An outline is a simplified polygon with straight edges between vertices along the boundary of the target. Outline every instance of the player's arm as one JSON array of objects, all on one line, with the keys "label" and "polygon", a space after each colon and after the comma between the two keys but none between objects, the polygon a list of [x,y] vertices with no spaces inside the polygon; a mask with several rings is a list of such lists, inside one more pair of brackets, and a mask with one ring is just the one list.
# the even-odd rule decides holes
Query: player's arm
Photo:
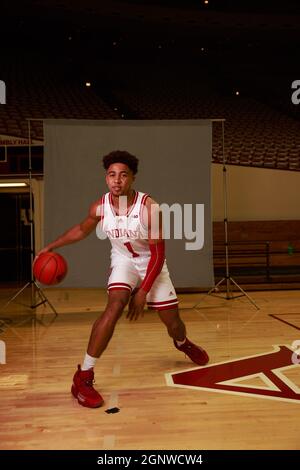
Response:
[{"label": "player's arm", "polygon": [[163,239],[163,231],[162,216],[157,203],[149,197],[146,201],[144,210],[143,210],[142,214],[144,225],[148,226],[148,241],[151,254],[148,264],[146,274],[139,289],[132,298],[129,306],[129,310],[127,316],[130,320],[136,320],[143,311],[144,306],[146,302],[146,297],[157,277],[161,272],[165,259],[165,243]]},{"label": "player's arm", "polygon": [[89,212],[87,216],[81,223],[77,224],[68,230],[54,241],[50,243],[38,253],[38,255],[44,252],[50,251],[57,248],[70,244],[77,242],[87,237],[96,227],[98,223],[102,218],[101,211],[101,199],[90,205]]},{"label": "player's arm", "polygon": [[159,209],[159,205],[152,199],[150,197],[146,200],[145,209],[143,212],[143,217],[149,218],[143,221],[148,227],[148,240],[151,256],[147,268],[146,274],[140,287],[145,293],[149,292],[155,280],[161,271],[165,260],[165,242],[163,239],[162,215]]}]

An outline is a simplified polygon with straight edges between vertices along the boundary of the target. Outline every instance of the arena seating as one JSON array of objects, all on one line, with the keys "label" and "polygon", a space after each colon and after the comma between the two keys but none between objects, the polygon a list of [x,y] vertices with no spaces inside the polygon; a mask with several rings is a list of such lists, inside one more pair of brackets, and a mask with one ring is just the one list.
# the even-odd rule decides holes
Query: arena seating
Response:
[{"label": "arena seating", "polygon": [[[35,66],[31,71],[15,64],[3,66],[1,73],[7,84],[7,104],[0,107],[0,134],[18,137],[28,138],[28,127],[27,118],[42,118],[105,119],[115,119],[120,116],[96,94],[92,88],[86,88],[84,81],[81,86],[75,82],[71,84],[63,77],[56,77],[54,69],[39,68]],[[34,139],[43,140],[43,129],[41,121],[32,122],[32,132],[30,136]]]},{"label": "arena seating", "polygon": [[[233,90],[231,95],[221,95],[216,93],[213,87],[206,82],[204,87],[200,77],[193,77],[187,76],[185,82],[182,77],[176,79],[176,74],[173,74],[173,79],[163,79],[148,71],[148,75],[144,72],[143,77],[148,76],[138,86],[114,89],[116,100],[131,110],[134,116],[143,119],[174,119],[225,118],[225,160],[229,164],[290,170],[300,170],[300,121],[251,98],[235,95]],[[213,127],[213,161],[217,163],[223,161],[222,141],[222,130],[221,125],[216,123]]]},{"label": "arena seating", "polygon": [[[172,119],[225,118],[225,160],[228,164],[289,170],[300,170],[300,121],[251,98],[233,94],[216,93],[214,85],[209,82],[210,77],[201,73],[197,75],[184,71],[174,70],[166,71],[158,76],[156,71],[145,65],[139,69],[139,73],[134,69],[123,78],[119,86],[112,80],[110,90],[104,89],[102,94],[75,82],[70,84],[67,79],[55,77],[55,72],[36,67],[31,74],[23,75],[19,66],[3,68],[8,77],[7,81],[10,85],[7,105],[0,107],[0,134],[26,138],[28,134],[27,118],[121,119],[122,109],[126,109],[126,117],[137,119]],[[223,162],[222,127],[216,122],[213,126],[213,162]],[[32,122],[32,138],[42,139],[42,122]]]}]

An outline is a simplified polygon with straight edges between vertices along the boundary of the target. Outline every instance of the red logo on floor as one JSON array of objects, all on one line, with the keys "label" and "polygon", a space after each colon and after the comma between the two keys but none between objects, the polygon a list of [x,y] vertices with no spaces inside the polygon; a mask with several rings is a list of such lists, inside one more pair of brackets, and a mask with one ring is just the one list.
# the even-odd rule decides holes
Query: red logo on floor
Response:
[{"label": "red logo on floor", "polygon": [[[299,364],[295,365],[292,361],[293,350],[284,345],[275,345],[274,351],[263,354],[252,356],[215,364],[195,369],[190,369],[182,372],[166,374],[166,378],[168,385],[178,387],[183,387],[222,393],[233,394],[251,397],[267,398],[277,400],[281,400],[300,403],[300,388],[283,374],[289,370],[296,369],[300,377],[300,369]],[[254,380],[256,381],[255,385],[244,383]],[[261,384],[257,386],[257,379]]]}]

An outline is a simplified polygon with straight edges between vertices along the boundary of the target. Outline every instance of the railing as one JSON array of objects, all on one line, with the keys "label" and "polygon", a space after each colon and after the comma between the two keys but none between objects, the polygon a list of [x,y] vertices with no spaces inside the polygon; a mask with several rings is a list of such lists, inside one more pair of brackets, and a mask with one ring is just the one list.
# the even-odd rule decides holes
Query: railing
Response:
[{"label": "railing", "polygon": [[[265,277],[267,281],[272,281],[272,275],[276,270],[281,271],[285,271],[285,274],[296,274],[300,276],[300,241],[294,241],[291,243],[285,240],[277,240],[275,241],[230,241],[228,244],[228,256],[229,268],[250,268],[254,274],[259,268],[263,269]],[[226,267],[225,250],[225,242],[214,242],[214,264],[215,270]]]}]

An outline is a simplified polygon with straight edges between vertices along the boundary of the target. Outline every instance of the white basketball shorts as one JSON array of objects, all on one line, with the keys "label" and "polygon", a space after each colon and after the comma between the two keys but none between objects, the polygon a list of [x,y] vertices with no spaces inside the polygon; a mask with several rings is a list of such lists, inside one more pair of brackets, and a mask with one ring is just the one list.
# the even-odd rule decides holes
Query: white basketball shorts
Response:
[{"label": "white basketball shorts", "polygon": [[[134,262],[129,258],[119,256],[112,261],[111,271],[108,281],[108,291],[115,290],[128,290],[131,292],[140,285],[146,274],[149,258],[144,261],[140,259]],[[162,310],[173,309],[178,305],[178,301],[174,287],[171,280],[167,266],[165,261],[162,270],[155,280],[150,291],[148,293],[146,298],[148,309]]]}]

